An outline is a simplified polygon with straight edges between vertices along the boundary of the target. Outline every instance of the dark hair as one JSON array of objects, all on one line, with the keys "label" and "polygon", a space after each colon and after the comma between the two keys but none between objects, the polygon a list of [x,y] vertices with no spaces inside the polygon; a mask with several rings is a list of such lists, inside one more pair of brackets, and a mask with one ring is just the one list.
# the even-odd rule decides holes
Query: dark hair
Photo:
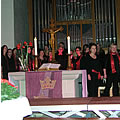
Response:
[{"label": "dark hair", "polygon": [[64,45],[64,42],[63,42],[58,43]]},{"label": "dark hair", "polygon": [[111,43],[110,47],[112,45],[118,46],[117,45],[116,43],[115,43]]},{"label": "dark hair", "polygon": [[39,55],[42,50],[44,53],[44,49],[39,49],[38,53]]},{"label": "dark hair", "polygon": [[88,44],[84,44],[83,47],[84,52],[87,48],[89,48],[89,45]]},{"label": "dark hair", "polygon": [[76,47],[75,51],[77,49],[81,50],[81,47]]},{"label": "dark hair", "polygon": [[10,48],[7,50],[7,53],[10,49],[12,52],[12,49]]},{"label": "dark hair", "polygon": [[[7,58],[8,56],[8,52],[10,49],[12,53],[12,51],[12,49],[10,48],[8,49],[6,55],[7,53]],[[12,57],[13,55],[13,54],[10,56]]]},{"label": "dark hair", "polygon": [[1,55],[3,55],[3,51],[4,47],[7,47],[8,49],[7,45],[3,45],[1,48]]},{"label": "dark hair", "polygon": [[15,48],[14,49],[13,47],[12,52],[15,52],[13,51],[18,49]]},{"label": "dark hair", "polygon": [[64,44],[65,43],[61,42],[59,44],[59,47],[62,47],[60,46],[61,43],[63,45],[62,48],[63,46],[64,48]]},{"label": "dark hair", "polygon": [[[12,55],[15,56],[14,51],[16,50],[17,52],[17,48],[13,48],[12,51]],[[16,52],[16,54],[17,54],[17,53]]]},{"label": "dark hair", "polygon": [[90,50],[92,46],[96,46],[97,49],[97,45],[95,43],[91,43],[89,44],[89,48]]},{"label": "dark hair", "polygon": [[88,44],[84,44],[83,47],[83,55],[87,54],[85,52],[88,47],[89,49],[89,45]]}]

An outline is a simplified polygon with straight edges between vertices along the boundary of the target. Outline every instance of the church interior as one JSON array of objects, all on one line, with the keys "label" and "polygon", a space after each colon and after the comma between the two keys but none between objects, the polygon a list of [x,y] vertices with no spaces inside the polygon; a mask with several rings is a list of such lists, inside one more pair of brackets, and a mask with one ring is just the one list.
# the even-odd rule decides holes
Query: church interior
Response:
[{"label": "church interior", "polygon": [[[120,119],[120,103],[119,99],[120,93],[120,0],[1,0],[1,96],[3,113],[0,118],[4,117],[4,120],[17,120],[21,119],[26,120],[84,120],[116,120]],[[4,112],[8,113],[7,117]],[[6,87],[3,85],[6,84]]]}]

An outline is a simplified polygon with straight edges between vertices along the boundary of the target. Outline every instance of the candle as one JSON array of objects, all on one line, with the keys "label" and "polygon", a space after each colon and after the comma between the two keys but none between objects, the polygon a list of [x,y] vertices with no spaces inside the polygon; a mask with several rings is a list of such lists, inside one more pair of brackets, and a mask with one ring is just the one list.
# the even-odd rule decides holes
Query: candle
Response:
[{"label": "candle", "polygon": [[70,54],[70,36],[67,37],[68,43],[68,54]]},{"label": "candle", "polygon": [[35,52],[35,56],[37,56],[37,38],[35,36],[34,40],[34,44]]}]

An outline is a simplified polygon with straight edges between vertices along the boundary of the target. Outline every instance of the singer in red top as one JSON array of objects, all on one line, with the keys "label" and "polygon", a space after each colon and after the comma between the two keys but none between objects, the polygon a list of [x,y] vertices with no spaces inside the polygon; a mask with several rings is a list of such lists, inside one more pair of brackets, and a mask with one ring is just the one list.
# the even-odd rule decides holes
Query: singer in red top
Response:
[{"label": "singer in red top", "polygon": [[76,47],[75,52],[77,56],[74,56],[72,59],[73,69],[76,70],[80,70],[80,63],[82,56],[81,51],[81,47]]},{"label": "singer in red top", "polygon": [[109,96],[109,91],[113,83],[113,90],[112,88],[113,96],[119,96],[119,89],[118,85],[120,74],[120,57],[117,51],[117,45],[115,44],[111,44],[110,51],[106,57],[106,61],[105,65],[106,69],[107,77],[106,87],[104,92],[105,96]]}]

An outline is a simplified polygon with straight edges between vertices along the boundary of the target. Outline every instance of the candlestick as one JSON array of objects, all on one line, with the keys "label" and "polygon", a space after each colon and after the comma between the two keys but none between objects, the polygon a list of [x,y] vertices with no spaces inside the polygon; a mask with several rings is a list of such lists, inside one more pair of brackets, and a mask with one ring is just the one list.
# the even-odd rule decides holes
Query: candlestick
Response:
[{"label": "candlestick", "polygon": [[34,60],[35,62],[34,67],[34,71],[38,71],[38,56],[35,55],[35,59]]},{"label": "candlestick", "polygon": [[35,52],[35,56],[37,56],[37,38],[35,36],[34,40],[34,44]]},{"label": "candlestick", "polygon": [[72,70],[71,63],[71,54],[68,54],[68,63],[67,70]]},{"label": "candlestick", "polygon": [[68,43],[68,54],[70,54],[70,36],[67,37]]}]

